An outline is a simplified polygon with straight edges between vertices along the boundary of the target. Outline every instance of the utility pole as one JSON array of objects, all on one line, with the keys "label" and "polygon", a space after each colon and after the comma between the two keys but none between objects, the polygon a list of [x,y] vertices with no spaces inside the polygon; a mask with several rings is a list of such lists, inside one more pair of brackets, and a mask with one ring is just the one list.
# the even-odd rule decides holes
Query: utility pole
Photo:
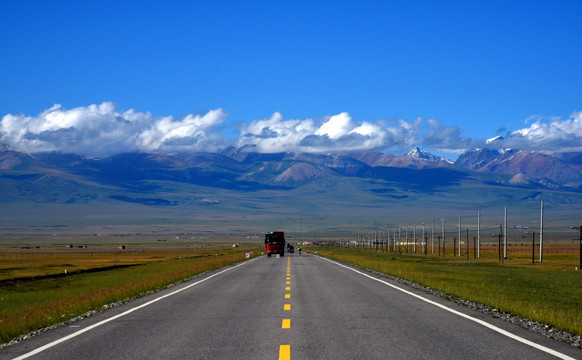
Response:
[{"label": "utility pole", "polygon": [[477,213],[477,259],[481,258],[481,214],[478,210]]},{"label": "utility pole", "polygon": [[445,251],[446,246],[445,235],[445,219],[443,218],[441,219],[442,223],[442,229],[443,247],[443,256],[445,256],[446,250]]},{"label": "utility pole", "polygon": [[[421,242],[421,251],[423,248],[422,244],[424,243],[424,249],[428,248],[427,247],[427,245],[425,239],[425,223],[421,224],[423,225],[422,237]],[[426,251],[425,252],[426,254]]]},{"label": "utility pole", "polygon": [[504,226],[504,255],[504,259],[507,259],[507,207],[505,207]]},{"label": "utility pole", "polygon": [[432,254],[434,254],[434,238],[435,224],[435,220],[433,220],[432,223]]},{"label": "utility pole", "polygon": [[543,223],[544,207],[544,203],[545,202],[541,201],[541,206],[540,225],[540,245],[539,262],[542,263],[543,257]]},{"label": "utility pole", "polygon": [[580,244],[580,249],[579,251],[580,253],[579,268],[577,269],[582,270],[582,225],[577,227],[575,226],[571,226],[571,229],[574,229],[579,230],[580,234],[579,240]]},{"label": "utility pole", "polygon": [[459,235],[458,240],[459,238],[458,247],[458,255],[460,258],[461,254],[461,216],[459,216]]},{"label": "utility pole", "polygon": [[416,226],[414,226],[413,233],[414,234],[413,237],[414,249],[414,253],[418,252],[417,251],[417,247],[416,232]]},{"label": "utility pole", "polygon": [[467,257],[467,261],[469,261],[469,231],[467,227],[466,234],[466,249]]}]

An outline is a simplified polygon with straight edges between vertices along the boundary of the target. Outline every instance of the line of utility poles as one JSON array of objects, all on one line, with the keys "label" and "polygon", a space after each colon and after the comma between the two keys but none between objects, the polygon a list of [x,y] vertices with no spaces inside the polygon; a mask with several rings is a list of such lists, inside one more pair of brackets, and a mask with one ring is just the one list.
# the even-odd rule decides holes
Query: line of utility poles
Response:
[{"label": "line of utility poles", "polygon": [[[378,233],[374,232],[372,240],[372,234],[362,235],[361,240],[357,236],[355,243],[366,242],[370,248],[371,240],[377,249],[380,244],[382,250],[385,248],[390,251],[390,243],[393,251],[401,251],[417,253],[417,226],[407,225],[395,227],[385,233]],[[500,261],[508,259],[508,207],[505,205],[503,224],[500,224],[498,249]],[[477,224],[476,228],[477,236],[473,238],[474,258],[481,258],[481,212],[477,211]],[[463,217],[458,215],[458,237],[454,238],[453,249],[452,247],[453,256],[462,256],[462,245]],[[544,201],[540,202],[539,257],[539,262],[543,262],[544,206]],[[438,252],[440,257],[442,252],[442,256],[446,256],[446,219],[441,217],[441,236],[438,237]],[[422,229],[421,250],[424,254],[428,254],[428,235],[426,227],[426,223],[422,223]],[[433,218],[431,232],[431,253],[435,254],[435,232],[436,222]],[[467,228],[466,244],[467,250],[467,257],[469,250],[469,229]],[[300,239],[303,240],[302,227],[302,217],[300,217]],[[535,246],[535,233],[534,231],[532,243],[532,253]],[[316,228],[314,223],[313,228],[314,243],[316,239]],[[580,248],[581,256],[581,270],[582,268],[582,240]],[[412,226],[411,233],[412,240],[409,236],[409,228]],[[410,240],[414,241],[411,249]],[[573,226],[572,228],[581,229]],[[404,249],[400,248],[404,245]]]}]

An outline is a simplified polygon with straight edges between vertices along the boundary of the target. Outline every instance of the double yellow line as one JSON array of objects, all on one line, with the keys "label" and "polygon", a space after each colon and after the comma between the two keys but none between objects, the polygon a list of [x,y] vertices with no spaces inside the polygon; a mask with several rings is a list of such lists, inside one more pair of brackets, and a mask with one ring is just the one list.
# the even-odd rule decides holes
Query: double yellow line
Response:
[{"label": "double yellow line", "polygon": [[[288,257],[287,271],[286,275],[285,288],[285,296],[284,296],[286,300],[291,298],[290,290],[291,290],[290,283],[291,285],[290,276],[290,257]],[[280,345],[279,356],[279,360],[290,360],[290,345]],[[282,321],[282,329],[289,329],[291,325],[291,319],[285,317]],[[291,306],[290,301],[285,301],[284,307],[283,311],[291,311]]]}]

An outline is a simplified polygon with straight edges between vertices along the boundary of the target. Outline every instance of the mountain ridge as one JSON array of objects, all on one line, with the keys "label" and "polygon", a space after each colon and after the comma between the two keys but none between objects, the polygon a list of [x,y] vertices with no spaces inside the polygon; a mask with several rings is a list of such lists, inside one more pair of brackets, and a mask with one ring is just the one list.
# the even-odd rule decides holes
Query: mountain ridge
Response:
[{"label": "mountain ridge", "polygon": [[[379,152],[337,153],[320,154],[295,152],[267,154],[253,152],[253,147],[229,148],[221,152],[173,153],[126,153],[96,158],[57,152],[27,154],[15,151],[3,145],[0,149],[0,171],[8,172],[47,168],[68,172],[79,173],[89,172],[98,177],[105,178],[114,174],[117,178],[124,177],[129,180],[147,176],[160,180],[167,178],[180,179],[184,181],[211,181],[212,176],[231,181],[254,181],[265,184],[270,182],[281,183],[291,180],[297,185],[310,179],[334,175],[351,176],[360,172],[366,167],[405,168],[415,170],[438,168],[447,168],[455,170],[467,170],[482,173],[499,173],[513,177],[518,175],[538,184],[555,188],[582,189],[582,153],[551,154],[531,151],[510,150],[502,151],[486,148],[469,150],[459,156],[456,161],[436,156],[416,147],[403,156]],[[265,175],[266,168],[270,172],[269,177]]]},{"label": "mountain ridge", "polygon": [[501,152],[497,150],[487,149],[473,149],[460,155],[455,163],[456,166],[479,172],[492,172],[501,173],[514,176],[521,174],[538,183],[555,187],[565,187],[573,189],[580,189],[582,186],[582,167],[575,163],[582,157],[572,154],[568,156],[564,156],[531,151],[508,150]]},{"label": "mountain ridge", "polygon": [[[0,152],[0,206],[4,214],[0,226],[5,231],[19,227],[31,231],[42,229],[49,234],[54,224],[145,224],[190,223],[197,222],[202,227],[243,229],[270,226],[281,228],[301,217],[334,223],[329,229],[357,228],[363,224],[391,223],[421,216],[432,217],[436,212],[457,214],[476,209],[493,213],[507,204],[527,210],[541,199],[563,212],[582,211],[582,189],[574,187],[578,174],[572,171],[582,158],[576,154],[567,154],[562,157],[515,151],[505,152],[467,153],[452,164],[415,152],[402,157],[378,152],[317,154],[305,153],[260,154],[234,148],[220,153],[126,153],[103,157],[86,157],[74,154],[52,153],[26,154],[3,148]],[[565,186],[558,182],[567,175],[568,181]],[[550,166],[536,172],[535,166]]]}]

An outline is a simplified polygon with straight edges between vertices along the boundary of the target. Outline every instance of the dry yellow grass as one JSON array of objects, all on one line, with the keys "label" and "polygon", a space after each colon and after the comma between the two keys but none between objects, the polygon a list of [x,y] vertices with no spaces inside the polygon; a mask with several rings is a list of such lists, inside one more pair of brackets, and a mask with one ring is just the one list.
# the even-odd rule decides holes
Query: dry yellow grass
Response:
[{"label": "dry yellow grass", "polygon": [[[10,251],[10,254],[0,253],[0,312],[0,343],[6,342],[16,337],[37,329],[61,322],[116,301],[134,298],[146,292],[156,290],[194,275],[244,260],[246,253],[257,249],[239,247],[235,248],[225,246],[198,250],[186,248],[144,249],[137,251],[91,253],[60,250],[52,253],[47,251],[35,253]],[[65,267],[69,273],[64,276]]]}]

